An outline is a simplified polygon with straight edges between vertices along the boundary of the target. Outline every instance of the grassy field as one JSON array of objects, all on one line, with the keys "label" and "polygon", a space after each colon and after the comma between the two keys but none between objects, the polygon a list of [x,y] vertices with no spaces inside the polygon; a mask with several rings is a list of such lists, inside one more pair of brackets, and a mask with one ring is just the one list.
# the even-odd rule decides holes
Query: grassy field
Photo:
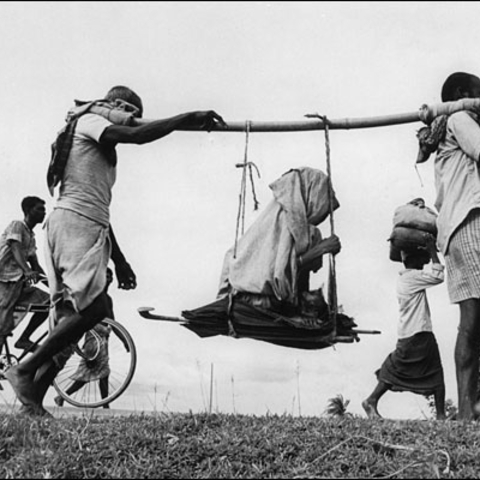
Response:
[{"label": "grassy field", "polygon": [[480,478],[480,432],[477,423],[466,424],[458,422],[370,420],[349,416],[339,418],[297,417],[286,415],[249,416],[220,414],[139,414],[112,416],[87,415],[49,419],[35,419],[15,413],[0,413],[0,478],[275,478]]}]

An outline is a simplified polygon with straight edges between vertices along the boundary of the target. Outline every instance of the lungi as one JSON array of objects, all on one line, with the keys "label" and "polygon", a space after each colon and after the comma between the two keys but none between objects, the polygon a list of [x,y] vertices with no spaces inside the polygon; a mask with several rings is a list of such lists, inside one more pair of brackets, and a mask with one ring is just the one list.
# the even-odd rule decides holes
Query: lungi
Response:
[{"label": "lungi", "polygon": [[392,391],[406,391],[427,396],[434,394],[435,390],[440,387],[444,386],[444,374],[437,342],[433,332],[420,332],[410,337],[397,340],[396,348],[385,360],[380,369],[375,372],[377,376],[378,380],[388,385]]},{"label": "lungi", "polygon": [[[111,250],[109,238],[109,228],[101,225],[75,212],[64,209],[55,209],[48,218],[45,224],[46,231],[45,256],[51,300],[54,307],[55,322],[60,321],[66,315],[84,310],[102,293],[106,285],[106,273]],[[63,368],[73,352],[74,345],[72,344],[56,355],[53,359],[59,369]]]},{"label": "lungi", "polygon": [[108,234],[108,227],[103,226],[75,212],[63,209],[55,209],[50,215],[46,223],[45,261],[47,267],[50,292],[54,305],[58,299],[70,302],[76,312],[80,312],[89,306],[106,287],[106,271],[110,255],[110,244]]}]

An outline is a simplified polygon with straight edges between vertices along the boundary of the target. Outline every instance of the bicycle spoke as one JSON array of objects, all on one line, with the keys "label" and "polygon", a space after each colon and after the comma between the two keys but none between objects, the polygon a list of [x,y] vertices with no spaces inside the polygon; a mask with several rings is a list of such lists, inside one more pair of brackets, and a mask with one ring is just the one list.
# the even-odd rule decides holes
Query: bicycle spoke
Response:
[{"label": "bicycle spoke", "polygon": [[[90,336],[90,342],[88,346],[89,352],[98,351],[100,359],[102,350],[104,356],[108,353],[109,372],[107,385],[109,394],[103,399],[100,387],[100,373],[106,369],[97,365],[97,370],[95,374],[95,361],[90,361],[90,367],[86,359],[91,358],[83,353],[82,348],[85,344],[85,337],[78,343],[79,347],[75,349],[74,353],[56,379],[54,385],[59,395],[72,405],[80,407],[99,407],[110,403],[123,393],[131,382],[136,366],[136,351],[133,340],[127,330],[120,324],[111,320],[105,320],[102,324],[110,326],[111,330],[107,341],[108,348],[103,344],[106,340],[97,334]],[[68,390],[74,381],[87,381],[77,392],[67,394]],[[92,367],[91,376],[88,369]]]}]

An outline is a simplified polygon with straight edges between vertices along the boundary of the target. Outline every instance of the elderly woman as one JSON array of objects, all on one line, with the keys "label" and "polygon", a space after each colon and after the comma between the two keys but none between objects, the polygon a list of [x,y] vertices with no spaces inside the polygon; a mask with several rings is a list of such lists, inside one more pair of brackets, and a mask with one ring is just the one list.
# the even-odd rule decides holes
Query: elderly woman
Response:
[{"label": "elderly woman", "polygon": [[339,239],[334,235],[323,239],[317,226],[325,220],[330,212],[330,200],[332,204],[332,210],[338,208],[339,204],[332,190],[330,198],[328,176],[320,170],[308,167],[290,169],[270,185],[274,198],[238,242],[238,244],[227,251],[222,272],[218,299],[233,294],[236,298],[257,307],[269,310],[275,310],[285,314],[298,312],[302,298],[309,288],[309,273],[322,267],[322,256],[328,253],[337,254],[341,247]]}]

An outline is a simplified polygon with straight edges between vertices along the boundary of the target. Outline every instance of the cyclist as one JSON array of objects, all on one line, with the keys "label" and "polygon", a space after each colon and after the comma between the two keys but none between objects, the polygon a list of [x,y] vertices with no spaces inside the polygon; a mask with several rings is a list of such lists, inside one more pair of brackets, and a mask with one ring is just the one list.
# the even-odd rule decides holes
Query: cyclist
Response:
[{"label": "cyclist", "polygon": [[[37,248],[33,230],[37,224],[41,224],[46,217],[45,200],[34,196],[26,196],[21,203],[21,207],[24,214],[24,220],[12,220],[6,228],[0,238],[0,354],[5,343],[5,337],[11,334],[14,329],[25,315],[14,313],[15,305],[27,306],[32,303],[49,305],[49,294],[34,285],[44,273],[39,263],[36,252]],[[29,339],[33,333],[48,317],[48,312],[38,312],[33,314],[27,326],[15,344],[16,349],[33,349],[33,342]]]}]

